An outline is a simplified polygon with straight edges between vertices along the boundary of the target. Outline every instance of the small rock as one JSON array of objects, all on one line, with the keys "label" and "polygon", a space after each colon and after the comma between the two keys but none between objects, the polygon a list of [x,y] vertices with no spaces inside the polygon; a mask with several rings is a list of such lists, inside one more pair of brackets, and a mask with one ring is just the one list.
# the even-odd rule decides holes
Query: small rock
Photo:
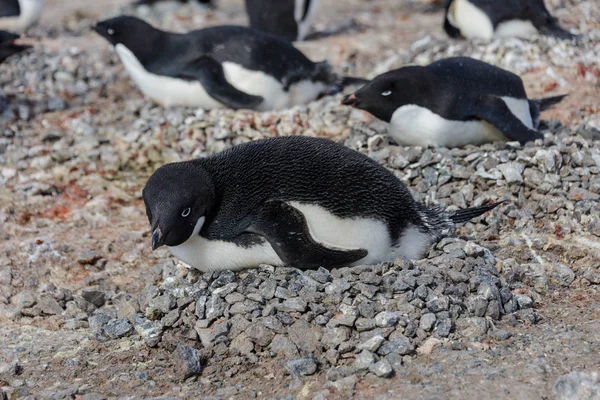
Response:
[{"label": "small rock", "polygon": [[203,369],[198,351],[190,346],[179,344],[176,348],[172,355],[175,370],[180,379],[184,380],[190,377],[200,375]]},{"label": "small rock", "polygon": [[436,321],[436,317],[435,314],[431,313],[427,313],[423,315],[422,315],[420,320],[419,327],[421,329],[426,332],[429,332],[433,327]]},{"label": "small rock", "polygon": [[357,349],[362,350],[367,350],[371,352],[376,352],[385,340],[386,339],[382,336],[380,335],[376,335],[362,343],[357,346]]},{"label": "small rock", "polygon": [[127,336],[132,333],[133,329],[131,325],[127,319],[123,318],[115,319],[109,322],[103,327],[104,333],[112,339],[116,339]]},{"label": "small rock", "polygon": [[384,378],[388,378],[392,376],[393,372],[393,370],[389,362],[385,359],[373,364],[369,367],[369,371],[375,374],[376,376]]},{"label": "small rock", "polygon": [[35,307],[39,309],[43,314],[48,315],[57,315],[62,314],[64,310],[62,308],[56,300],[51,297],[47,295],[41,295]]},{"label": "small rock", "polygon": [[269,345],[275,334],[261,323],[256,323],[249,326],[245,331],[246,335],[252,342],[257,344],[260,346],[265,347]]},{"label": "small rock", "polygon": [[524,309],[531,308],[533,304],[533,301],[531,297],[521,294],[516,294],[513,296],[517,303],[520,309]]},{"label": "small rock", "polygon": [[82,293],[82,297],[87,301],[95,306],[99,308],[103,306],[104,306],[105,302],[106,301],[104,292],[98,291],[83,291]]},{"label": "small rock", "polygon": [[398,322],[398,315],[393,312],[385,311],[376,315],[375,319],[377,326],[382,328],[395,326]]},{"label": "small rock", "polygon": [[295,298],[288,299],[284,301],[279,305],[277,307],[279,311],[288,312],[304,312],[307,307],[307,302],[297,297]]},{"label": "small rock", "polygon": [[375,361],[375,357],[373,353],[367,350],[363,350],[357,356],[353,364],[354,369],[357,371],[367,370]]},{"label": "small rock", "polygon": [[99,257],[95,251],[87,251],[80,253],[77,258],[77,262],[82,265],[92,265],[96,263],[102,257]]},{"label": "small rock", "polygon": [[501,341],[509,339],[512,335],[511,333],[505,330],[501,329],[494,329],[488,331],[488,336],[496,340]]},{"label": "small rock", "polygon": [[317,370],[317,364],[312,357],[307,357],[303,358],[290,361],[285,364],[286,368],[292,375],[299,376],[309,376],[314,374]]},{"label": "small rock", "polygon": [[135,314],[134,319],[134,328],[137,333],[141,336],[144,341],[149,347],[153,347],[157,345],[160,341],[162,336],[163,327],[160,321],[151,321],[141,317]]}]

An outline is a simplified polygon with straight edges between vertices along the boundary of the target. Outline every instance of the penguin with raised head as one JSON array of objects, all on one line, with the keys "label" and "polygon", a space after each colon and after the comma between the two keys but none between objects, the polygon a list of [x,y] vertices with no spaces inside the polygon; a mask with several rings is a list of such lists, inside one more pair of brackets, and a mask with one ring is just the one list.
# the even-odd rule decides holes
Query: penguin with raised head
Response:
[{"label": "penguin with raised head", "polygon": [[259,140],[239,145],[210,157],[164,165],[150,177],[142,193],[152,233],[153,250],[165,244],[176,257],[195,268],[204,271],[253,267],[262,263],[278,266],[289,266],[304,269],[328,268],[377,263],[403,256],[413,259],[423,257],[433,243],[460,223],[465,222],[495,208],[498,203],[456,211],[445,211],[439,207],[427,207],[415,201],[406,187],[388,170],[363,154],[326,139],[295,136]]},{"label": "penguin with raised head", "polygon": [[461,37],[469,39],[479,38],[490,41],[493,37],[515,37],[528,38],[538,33],[553,36],[562,39],[572,39],[578,37],[559,26],[557,19],[550,14],[545,5],[543,0],[504,0],[500,1],[482,0],[447,0],[444,27],[445,31],[450,37],[457,38]]},{"label": "penguin with raised head", "polygon": [[454,57],[440,60],[426,66],[408,66],[379,75],[356,92],[345,97],[342,103],[368,112],[387,123],[388,132],[397,143],[405,145],[447,147],[461,147],[469,144],[476,145],[497,141],[517,141],[523,144],[544,137],[538,130],[540,112],[549,108],[563,99],[565,95],[537,100],[529,100],[520,77],[508,71],[468,57]]},{"label": "penguin with raised head", "polygon": [[0,30],[5,30],[9,31],[22,32],[39,21],[42,11],[44,0],[0,0]]},{"label": "penguin with raised head", "polygon": [[279,36],[291,41],[303,40],[309,32],[312,21],[318,7],[318,0],[245,0],[246,10],[249,17],[250,27]]},{"label": "penguin with raised head", "polygon": [[220,107],[266,110],[279,109],[307,103],[325,94],[341,90],[344,85],[364,81],[357,78],[342,78],[335,74],[326,62],[313,62],[286,40],[254,29],[237,26],[216,26],[181,34],[171,33],[160,30],[135,17],[121,16],[97,24],[95,30],[114,46],[131,78],[145,95],[157,103],[166,107],[179,105],[209,109]]},{"label": "penguin with raised head", "polygon": [[14,43],[20,36],[13,33],[0,30],[0,63],[4,62],[7,58],[14,55],[22,52],[32,47],[28,45],[22,45]]}]

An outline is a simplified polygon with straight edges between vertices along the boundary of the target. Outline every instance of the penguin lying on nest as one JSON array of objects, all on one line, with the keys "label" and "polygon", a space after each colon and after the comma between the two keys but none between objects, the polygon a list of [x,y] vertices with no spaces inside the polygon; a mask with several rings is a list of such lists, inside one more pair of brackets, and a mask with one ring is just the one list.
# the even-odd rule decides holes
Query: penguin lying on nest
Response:
[{"label": "penguin lying on nest", "polygon": [[166,107],[179,105],[209,109],[221,107],[267,110],[286,108],[312,101],[325,94],[339,92],[345,85],[366,82],[358,78],[342,78],[335,74],[326,62],[314,63],[286,40],[254,29],[237,26],[216,26],[181,34],[164,32],[135,17],[122,16],[96,24],[95,30],[115,47],[127,71],[143,93],[155,102]]},{"label": "penguin lying on nest", "polygon": [[521,78],[510,72],[483,62],[466,57],[456,57],[437,61],[427,66],[408,66],[379,75],[355,93],[345,97],[341,103],[369,112],[387,124],[389,133],[398,144],[419,146],[462,147],[470,144],[477,145],[497,141],[518,141],[523,144],[544,137],[538,130],[540,113],[562,100],[565,95],[535,100],[528,100]]},{"label": "penguin lying on nest", "polygon": [[210,157],[162,166],[151,176],[143,190],[143,198],[151,228],[153,250],[165,244],[175,256],[196,269],[204,271],[253,267],[261,263],[305,269],[328,268],[376,263],[393,260],[401,255],[414,260],[426,254],[432,244],[460,223],[466,222],[495,208],[499,203],[455,211],[446,211],[439,207],[428,207],[415,201],[406,187],[392,173],[367,156],[326,139],[303,137],[281,137],[242,144]]},{"label": "penguin lying on nest", "polygon": [[533,35],[539,34],[554,36],[561,39],[573,39],[577,37],[559,26],[557,19],[550,14],[545,5],[543,0],[503,0],[499,1],[481,0],[447,0],[444,27],[447,34],[454,38],[463,37],[469,39],[479,38],[490,41],[493,37],[514,37],[529,38]]}]

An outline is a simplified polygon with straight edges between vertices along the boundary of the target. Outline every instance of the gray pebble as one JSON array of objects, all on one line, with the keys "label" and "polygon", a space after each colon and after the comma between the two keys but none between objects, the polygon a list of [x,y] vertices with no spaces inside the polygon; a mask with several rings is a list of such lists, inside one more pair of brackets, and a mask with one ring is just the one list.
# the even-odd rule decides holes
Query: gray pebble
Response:
[{"label": "gray pebble", "polygon": [[292,375],[301,376],[309,376],[314,374],[317,370],[317,364],[312,357],[306,357],[299,359],[289,361],[285,364],[286,368]]}]

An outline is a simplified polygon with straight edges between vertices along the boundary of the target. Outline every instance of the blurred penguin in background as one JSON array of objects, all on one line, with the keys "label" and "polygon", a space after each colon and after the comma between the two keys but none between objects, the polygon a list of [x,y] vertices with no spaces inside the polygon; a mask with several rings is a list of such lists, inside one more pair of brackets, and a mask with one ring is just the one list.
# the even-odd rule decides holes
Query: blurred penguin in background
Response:
[{"label": "blurred penguin in background", "polygon": [[37,23],[41,16],[44,0],[0,0],[0,29],[15,32],[23,32],[31,26]]},{"label": "blurred penguin in background", "polygon": [[245,0],[246,8],[251,27],[269,33],[282,37],[290,41],[304,40],[309,32],[313,18],[318,7],[318,0]]}]

